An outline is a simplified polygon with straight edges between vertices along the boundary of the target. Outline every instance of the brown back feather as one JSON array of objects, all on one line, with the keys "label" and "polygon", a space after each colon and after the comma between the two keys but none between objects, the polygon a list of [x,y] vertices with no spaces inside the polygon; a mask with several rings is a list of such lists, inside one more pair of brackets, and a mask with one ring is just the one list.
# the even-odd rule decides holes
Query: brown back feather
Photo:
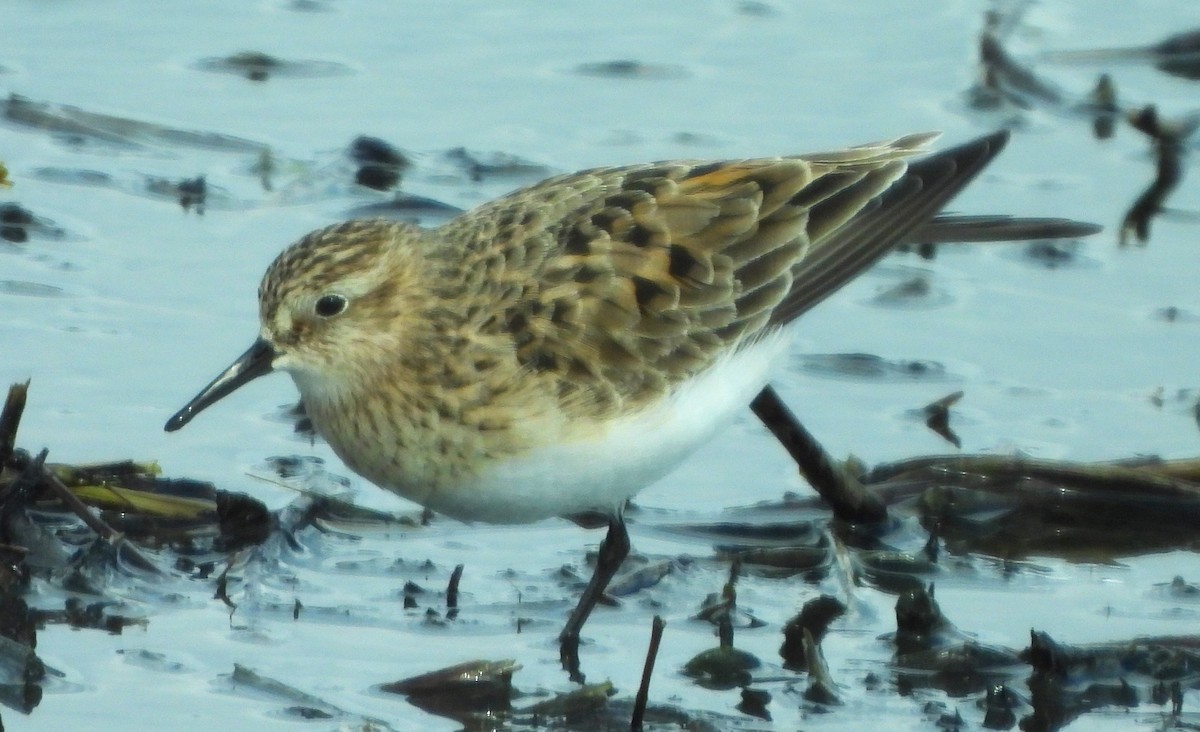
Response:
[{"label": "brown back feather", "polygon": [[471,211],[435,232],[439,239],[460,244],[451,253],[456,280],[478,292],[489,292],[493,305],[480,308],[481,330],[509,334],[520,365],[555,380],[561,400],[586,401],[601,409],[646,402],[710,365],[723,353],[788,322],[838,288],[935,215],[1002,147],[1007,134],[1000,133],[909,163],[933,135],[914,135],[885,143],[802,157],[709,163],[675,162],[589,171],[552,179]]}]

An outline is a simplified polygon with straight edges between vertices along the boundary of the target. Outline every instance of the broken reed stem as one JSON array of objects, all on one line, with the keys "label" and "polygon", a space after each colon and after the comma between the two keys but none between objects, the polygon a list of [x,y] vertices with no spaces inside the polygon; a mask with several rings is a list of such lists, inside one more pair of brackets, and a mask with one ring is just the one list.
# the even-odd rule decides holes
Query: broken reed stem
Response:
[{"label": "broken reed stem", "polygon": [[830,507],[836,518],[852,523],[882,523],[888,520],[887,506],[831,458],[782,401],[772,387],[768,385],[752,400],[751,407],[753,412],[787,450],[796,462],[802,474],[811,486]]},{"label": "broken reed stem", "polygon": [[30,381],[28,380],[23,383],[15,383],[11,385],[6,398],[3,409],[0,413],[0,470],[7,464],[14,450],[16,433],[25,407],[28,388]]},{"label": "broken reed stem", "polygon": [[235,555],[228,558],[225,567],[217,578],[216,587],[213,595],[214,599],[219,599],[231,610],[230,617],[231,623],[233,612],[235,612],[238,606],[228,595],[228,577],[229,573],[233,567]]},{"label": "broken reed stem", "polygon": [[458,564],[453,571],[450,577],[446,594],[446,602],[447,608],[452,610],[457,609],[458,604],[459,586],[464,568],[464,564]]},{"label": "broken reed stem", "polygon": [[[97,515],[93,514],[85,504],[51,471],[44,466],[49,450],[45,448],[26,467],[32,474],[43,480],[71,511],[77,515],[88,527],[105,541],[113,545],[119,551],[123,550],[131,564],[139,569],[161,575],[160,570],[149,561],[131,544],[124,541],[123,535],[113,529]],[[15,448],[15,436],[26,404],[29,380],[22,383],[15,383],[10,386],[0,417],[0,469],[7,465]]]},{"label": "broken reed stem", "polygon": [[[88,527],[102,539],[125,553],[127,558],[136,568],[156,574],[162,574],[160,570],[152,563],[133,545],[125,540],[124,535],[114,529],[93,512],[56,476],[42,464],[41,468],[42,476],[51,489],[75,515],[79,517]],[[43,464],[49,450],[43,449],[37,459]]]},{"label": "broken reed stem", "polygon": [[653,617],[651,635],[641,681],[637,694],[631,720],[630,732],[642,732],[644,715],[648,701],[649,686],[666,622],[658,615]]},{"label": "broken reed stem", "polygon": [[742,567],[742,557],[735,555],[731,563],[730,571],[728,580],[722,591],[723,598],[722,599],[729,603],[731,611],[736,605],[736,583],[741,573]]},{"label": "broken reed stem", "polygon": [[37,457],[35,463],[42,472],[42,476],[52,490],[66,505],[79,518],[95,533],[107,542],[114,544],[121,540],[121,535],[100,518],[92,513],[84,503],[76,496],[54,474],[44,467],[44,462],[49,450],[44,447]]}]

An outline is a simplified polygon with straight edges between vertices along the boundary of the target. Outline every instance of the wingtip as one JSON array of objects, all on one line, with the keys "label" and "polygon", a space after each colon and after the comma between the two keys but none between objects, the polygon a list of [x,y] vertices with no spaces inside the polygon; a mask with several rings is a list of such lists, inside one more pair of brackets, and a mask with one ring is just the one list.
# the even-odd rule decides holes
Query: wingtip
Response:
[{"label": "wingtip", "polygon": [[931,157],[947,160],[957,160],[961,164],[974,169],[972,176],[988,164],[1004,150],[1011,136],[1011,131],[1007,129],[999,129],[951,148],[937,152]]},{"label": "wingtip", "polygon": [[1002,128],[985,136],[985,138],[991,147],[992,145],[997,153],[1005,147],[1011,138],[1011,130],[1006,128]]}]

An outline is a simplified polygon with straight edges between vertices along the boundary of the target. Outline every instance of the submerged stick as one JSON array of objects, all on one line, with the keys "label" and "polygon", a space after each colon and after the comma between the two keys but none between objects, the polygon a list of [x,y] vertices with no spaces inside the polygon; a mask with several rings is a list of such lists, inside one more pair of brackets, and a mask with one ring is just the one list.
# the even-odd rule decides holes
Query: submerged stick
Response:
[{"label": "submerged stick", "polygon": [[772,387],[768,385],[751,402],[752,411],[782,444],[796,462],[802,474],[812,487],[830,507],[837,518],[852,523],[882,523],[888,519],[888,511],[881,499],[866,489],[860,482],[837,465],[782,401]]}]

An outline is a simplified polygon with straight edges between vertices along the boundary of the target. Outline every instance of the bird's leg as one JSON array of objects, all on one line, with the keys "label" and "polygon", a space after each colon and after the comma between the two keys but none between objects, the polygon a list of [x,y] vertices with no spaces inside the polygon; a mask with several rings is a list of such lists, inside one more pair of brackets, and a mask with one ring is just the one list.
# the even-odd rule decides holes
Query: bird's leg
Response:
[{"label": "bird's leg", "polygon": [[617,513],[608,518],[608,534],[600,545],[596,565],[591,578],[560,636],[560,658],[572,681],[583,683],[584,677],[579,671],[578,649],[581,630],[595,605],[630,551],[630,540],[622,517]]},{"label": "bird's leg", "polygon": [[783,402],[771,386],[767,384],[751,402],[752,411],[772,433],[795,460],[803,476],[830,507],[837,518],[853,523],[879,523],[888,520],[887,507],[877,496],[866,489],[854,476],[850,475],[834,461]]}]

